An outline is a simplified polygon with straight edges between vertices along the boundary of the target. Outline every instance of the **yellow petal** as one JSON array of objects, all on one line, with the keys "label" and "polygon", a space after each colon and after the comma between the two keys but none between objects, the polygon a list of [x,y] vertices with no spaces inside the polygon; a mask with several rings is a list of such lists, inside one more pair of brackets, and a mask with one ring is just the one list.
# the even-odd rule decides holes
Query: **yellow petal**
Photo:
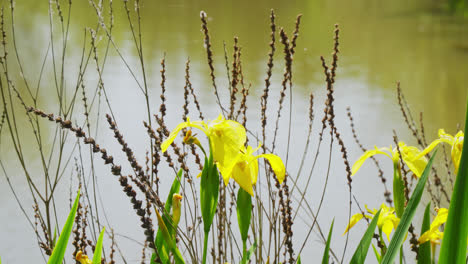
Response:
[{"label": "yellow petal", "polygon": [[249,166],[246,161],[240,161],[233,167],[231,176],[239,185],[242,188],[252,196],[253,196],[253,188],[251,171]]},{"label": "yellow petal", "polygon": [[87,255],[83,254],[83,252],[82,251],[78,251],[76,255],[76,260],[80,262],[82,264],[92,264],[92,263],[91,259],[90,261]]},{"label": "yellow petal", "polygon": [[353,175],[358,171],[365,161],[367,159],[377,154],[383,154],[391,158],[393,158],[387,153],[382,151],[382,149],[377,149],[377,148],[372,150],[368,150],[362,155],[361,155],[359,159],[353,164],[352,169],[352,175]]},{"label": "yellow petal", "polygon": [[361,213],[356,213],[358,214],[353,215],[350,220],[350,221],[343,234],[344,235],[348,232],[350,228],[351,228],[358,222],[363,218],[363,214]]},{"label": "yellow petal", "polygon": [[388,241],[390,241],[390,235],[394,227],[393,222],[389,220],[385,221],[384,222],[382,228],[383,233],[385,233],[387,237]]},{"label": "yellow petal", "polygon": [[208,124],[208,132],[213,153],[213,157],[215,161],[220,163],[224,167],[229,167],[231,163],[239,153],[239,150],[243,147],[246,140],[246,133],[245,129],[242,125],[237,122],[230,120],[226,120],[220,115],[217,119],[213,121]]},{"label": "yellow petal", "polygon": [[452,147],[451,155],[453,164],[454,164],[456,174],[458,171],[458,169],[460,162],[463,146],[464,140],[464,135],[462,131],[460,131],[456,134],[455,138],[454,143]]},{"label": "yellow petal", "polygon": [[270,165],[275,173],[277,178],[281,185],[285,178],[285,167],[280,157],[276,155],[272,154],[262,154],[255,157],[257,159],[261,157],[262,157],[268,160],[270,164]]},{"label": "yellow petal", "polygon": [[453,145],[453,143],[450,143],[454,141],[454,137],[452,135],[448,134],[443,130],[445,129],[439,129],[438,134],[439,138],[445,142],[451,145]]},{"label": "yellow petal", "polygon": [[438,140],[435,140],[421,152],[414,158],[417,159],[421,159],[419,158],[423,157],[433,150],[438,144],[442,142],[440,139],[436,139]]},{"label": "yellow petal", "polygon": [[444,208],[439,208],[441,209],[438,209],[437,215],[431,224],[430,229],[437,229],[447,221],[448,213],[448,209]]},{"label": "yellow petal", "polygon": [[418,242],[420,244],[422,244],[430,240],[430,236],[431,236],[430,230],[428,230],[419,237]]},{"label": "yellow petal", "polygon": [[191,122],[189,118],[187,118],[187,122],[180,123],[170,134],[168,138],[161,144],[161,148],[162,152],[165,152],[175,139],[180,131],[185,128],[190,127],[192,127],[197,128],[201,130],[206,134],[207,134],[206,125],[203,121],[197,121]]}]

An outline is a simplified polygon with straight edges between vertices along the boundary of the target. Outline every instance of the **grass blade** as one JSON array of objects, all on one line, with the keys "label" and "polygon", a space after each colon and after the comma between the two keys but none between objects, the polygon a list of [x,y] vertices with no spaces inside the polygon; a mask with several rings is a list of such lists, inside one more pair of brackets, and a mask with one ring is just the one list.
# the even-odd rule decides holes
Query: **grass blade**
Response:
[{"label": "grass blade", "polygon": [[[465,263],[468,231],[468,144],[463,144],[463,148],[459,168],[452,195],[445,230],[439,257],[439,263]],[[468,126],[468,102],[465,123],[465,133],[467,132]]]},{"label": "grass blade", "polygon": [[[431,243],[432,242],[428,241],[420,245],[418,255],[418,259],[417,263],[420,264],[430,264],[431,262]],[[431,206],[430,202],[426,207],[424,214],[424,216],[420,234],[422,235],[425,232],[429,230],[430,226],[430,204]]]},{"label": "grass blade", "polygon": [[101,263],[101,257],[103,244],[103,240],[105,229],[105,227],[104,226],[96,243],[96,245],[95,250],[93,256],[93,263]]},{"label": "grass blade", "polygon": [[80,190],[79,189],[71,210],[64,226],[60,235],[57,243],[53,250],[52,254],[48,261],[48,264],[55,264],[62,263],[68,243],[74,222],[75,217],[78,206],[80,194]]},{"label": "grass blade", "polygon": [[366,258],[368,251],[374,232],[375,229],[377,225],[378,219],[380,215],[381,209],[380,209],[374,217],[367,229],[358,246],[350,262],[352,264],[363,264]]},{"label": "grass blade", "polygon": [[326,245],[323,256],[322,260],[322,264],[328,264],[329,262],[329,252],[331,239],[334,223],[334,218],[331,224],[327,240]]},{"label": "grass blade", "polygon": [[376,255],[377,262],[380,264],[381,262],[381,256],[373,244],[372,245],[373,250],[375,257]]},{"label": "grass blade", "polygon": [[391,241],[389,245],[386,253],[383,257],[382,264],[389,264],[394,263],[394,260],[400,250],[402,244],[405,238],[410,225],[415,214],[423,193],[429,175],[431,170],[432,164],[438,150],[436,149],[430,159],[414,190],[412,195],[404,211],[399,224]]}]

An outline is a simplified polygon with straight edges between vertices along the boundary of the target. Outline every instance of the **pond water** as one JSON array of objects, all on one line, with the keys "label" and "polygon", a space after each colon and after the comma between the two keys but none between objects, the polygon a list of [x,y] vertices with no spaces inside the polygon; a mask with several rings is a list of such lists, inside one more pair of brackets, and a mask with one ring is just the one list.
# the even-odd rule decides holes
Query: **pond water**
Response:
[{"label": "pond water", "polygon": [[[326,95],[323,71],[320,60],[321,54],[330,62],[333,45],[333,31],[335,22],[340,26],[340,50],[335,88],[336,124],[343,137],[352,164],[361,153],[352,138],[345,108],[351,107],[359,137],[365,147],[393,145],[393,130],[397,131],[400,139],[411,144],[416,143],[405,124],[397,103],[396,82],[400,80],[407,102],[418,120],[421,110],[424,115],[424,126],[428,140],[435,138],[440,127],[453,134],[463,124],[468,88],[468,21],[444,13],[437,1],[348,1],[340,0],[324,1],[253,1],[241,0],[230,3],[210,0],[190,1],[144,1],[141,5],[141,29],[145,68],[153,113],[158,112],[161,75],[160,61],[165,55],[167,76],[168,125],[171,129],[180,121],[182,112],[185,61],[190,58],[192,84],[198,93],[202,108],[208,118],[215,118],[219,112],[212,89],[200,25],[199,12],[203,10],[207,12],[218,84],[223,104],[229,102],[223,47],[224,41],[231,59],[233,39],[237,35],[242,51],[242,64],[245,82],[251,85],[247,128],[260,135],[260,99],[264,86],[269,40],[269,9],[275,9],[278,25],[291,35],[297,14],[303,14],[293,66],[292,133],[288,171],[296,172],[303,150],[307,126],[309,93],[313,91],[315,98],[314,111],[316,115],[310,153],[314,152]],[[18,52],[24,68],[24,74],[33,87],[40,86],[39,106],[47,112],[58,113],[54,67],[60,72],[60,59],[53,65],[50,42],[49,1],[31,1],[15,2],[15,29]],[[112,109],[122,132],[142,162],[149,143],[141,120],[147,120],[145,100],[135,80],[111,44],[102,75]],[[42,259],[33,231],[18,206],[2,173],[0,180],[1,233],[0,254],[4,263],[36,262]],[[138,222],[117,182],[106,167],[95,164],[99,176],[100,196],[108,223],[116,230],[121,246],[129,263],[139,263],[139,246],[132,239],[142,242],[143,238]],[[84,41],[85,28],[95,28],[98,22],[94,8],[86,1],[74,1],[72,6],[63,81],[69,101],[78,78],[78,70],[84,43],[88,52],[90,45],[89,30]],[[327,230],[332,217],[336,217],[332,248],[340,257],[344,244],[343,232],[347,221],[348,192],[345,173],[337,147],[332,155],[333,162],[319,225]],[[137,54],[122,2],[114,1],[114,41],[139,83],[143,82]],[[33,216],[32,202],[23,172],[13,150],[8,130],[2,130],[1,160],[28,215]],[[361,204],[377,207],[384,201],[383,188],[372,165],[366,165],[353,180],[353,193]],[[19,116],[20,131],[29,168],[43,178],[41,162],[26,118]],[[284,65],[281,45],[278,41],[268,115],[274,121]],[[93,132],[103,145],[118,153],[119,149],[102,116],[108,110],[102,100],[101,116],[92,115],[92,121],[101,120]],[[69,180],[74,168],[72,158],[57,195],[60,224],[68,211]],[[318,205],[325,178],[326,166],[322,166],[314,172],[313,185],[306,197],[314,210]],[[289,104],[288,94],[280,125],[278,154],[285,158]],[[323,244],[313,232],[301,259],[306,260],[323,252]],[[311,218],[303,214],[293,227],[298,239],[294,246],[299,248],[305,238]],[[21,92],[27,92],[10,45],[10,77]],[[55,57],[60,57],[62,33],[57,18],[58,10],[52,4]],[[92,92],[98,84],[99,76],[94,62],[90,62],[84,78],[87,89]],[[106,36],[99,31],[97,40],[101,63],[106,49]],[[53,138],[56,125],[44,123],[45,133],[46,141]],[[7,35],[11,36],[9,3],[4,2],[6,15]],[[351,241],[357,241],[365,227],[363,223],[350,235]],[[73,120],[81,124],[83,120],[82,107],[77,107]],[[389,160],[382,159],[382,165],[390,179],[391,165]],[[60,2],[64,17],[68,17],[68,4]],[[133,2],[129,2],[132,20],[136,24]],[[66,150],[70,151],[75,141],[69,136]],[[104,1],[104,18],[108,20],[108,2]],[[90,157],[83,157],[83,162],[89,170]],[[311,165],[312,155],[308,155],[306,165]],[[172,178],[168,176],[163,182],[170,184]],[[42,78],[40,71],[46,57]],[[273,127],[270,120],[269,137]],[[326,164],[325,158],[319,164]]]}]

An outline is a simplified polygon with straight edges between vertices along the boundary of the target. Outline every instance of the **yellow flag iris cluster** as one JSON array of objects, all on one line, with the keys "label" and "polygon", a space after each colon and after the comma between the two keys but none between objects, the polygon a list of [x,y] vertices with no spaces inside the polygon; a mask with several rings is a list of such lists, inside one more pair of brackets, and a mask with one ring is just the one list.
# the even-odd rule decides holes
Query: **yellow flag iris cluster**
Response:
[{"label": "yellow flag iris cluster", "polygon": [[440,143],[445,143],[451,145],[451,155],[455,170],[456,173],[460,162],[464,138],[464,134],[461,130],[454,136],[447,134],[442,128],[438,132],[439,138],[434,141],[422,151],[416,147],[412,146],[408,146],[403,142],[398,142],[398,147],[392,148],[392,146],[389,147],[377,148],[371,150],[367,150],[354,164],[352,168],[352,175],[354,175],[360,168],[363,164],[365,160],[377,154],[382,154],[392,159],[394,164],[399,164],[400,154],[403,161],[414,174],[418,177],[420,177],[426,166],[428,161],[425,157],[431,151]]},{"label": "yellow flag iris cluster", "polygon": [[[188,117],[186,122],[181,123],[171,132],[169,136],[161,145],[161,149],[164,153],[175,139],[182,129],[190,127],[199,129],[207,136],[211,152],[214,160],[221,174],[226,185],[232,177],[238,183],[240,187],[253,196],[253,186],[257,182],[258,168],[258,158],[264,158],[268,160],[280,184],[284,180],[285,174],[285,168],[281,158],[273,154],[264,154],[256,155],[252,154],[259,148],[254,149],[250,146],[245,147],[246,137],[246,130],[242,125],[235,121],[231,120],[227,120],[221,115],[216,119],[208,122],[202,121],[191,121]],[[199,141],[194,138],[190,133],[189,137],[184,140],[186,142],[194,142],[201,147]]]},{"label": "yellow flag iris cluster", "polygon": [[432,245],[440,244],[441,241],[443,237],[443,232],[440,231],[439,228],[441,226],[447,221],[448,213],[448,209],[444,208],[439,208],[441,209],[436,209],[437,213],[437,215],[431,224],[429,230],[422,234],[418,240],[419,245],[420,244],[430,241]]},{"label": "yellow flag iris cluster", "polygon": [[[377,226],[380,231],[386,234],[388,240],[390,241],[390,235],[393,230],[399,225],[400,220],[395,214],[395,209],[387,206],[382,202],[381,208],[381,212],[379,218],[377,222]],[[367,214],[358,213],[352,216],[350,222],[347,227],[344,233],[345,234],[358,222],[364,217],[371,219],[377,214],[378,210],[374,209],[371,210],[367,208],[366,204]]]}]

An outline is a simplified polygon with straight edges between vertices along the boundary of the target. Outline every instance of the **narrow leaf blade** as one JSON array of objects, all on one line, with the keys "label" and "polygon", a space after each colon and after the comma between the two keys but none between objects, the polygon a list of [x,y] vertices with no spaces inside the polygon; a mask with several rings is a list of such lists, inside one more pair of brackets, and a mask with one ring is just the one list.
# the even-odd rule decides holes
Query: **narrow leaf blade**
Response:
[{"label": "narrow leaf blade", "polygon": [[329,254],[330,244],[333,230],[334,222],[334,218],[331,224],[327,239],[325,248],[322,260],[322,264],[328,264],[329,262]]},{"label": "narrow leaf blade", "polygon": [[350,262],[352,264],[363,264],[366,258],[371,241],[374,233],[374,231],[377,225],[378,219],[380,215],[381,209],[379,209],[379,210],[369,225],[356,250]]},{"label": "narrow leaf blade", "polygon": [[[442,243],[439,258],[439,263],[465,263],[468,232],[468,153],[468,144],[464,142],[457,176],[452,195]],[[465,120],[465,133],[468,132],[468,100],[467,102],[467,110]]]},{"label": "narrow leaf blade", "polygon": [[425,169],[419,180],[407,205],[400,220],[400,222],[391,241],[389,245],[386,253],[383,257],[382,264],[389,264],[393,263],[398,253],[405,238],[410,225],[415,214],[423,193],[428,177],[430,173],[433,161],[437,153],[437,149],[436,149],[425,168]]},{"label": "narrow leaf blade", "polygon": [[57,243],[53,250],[52,254],[48,261],[48,264],[51,264],[62,263],[68,243],[69,238],[72,231],[72,229],[74,222],[75,217],[78,206],[80,194],[80,190],[79,189],[71,210],[60,235]]},{"label": "narrow leaf blade", "polygon": [[103,228],[96,243],[96,245],[93,257],[93,263],[101,263],[101,257],[102,253],[103,241],[105,229],[105,227],[103,227]]},{"label": "narrow leaf blade", "polygon": [[[417,263],[420,264],[430,264],[431,262],[431,248],[430,241],[427,241],[419,246],[418,259]],[[431,206],[430,202],[426,207],[424,214],[423,221],[421,229],[421,235],[428,230],[429,230],[430,226],[430,204]]]}]

